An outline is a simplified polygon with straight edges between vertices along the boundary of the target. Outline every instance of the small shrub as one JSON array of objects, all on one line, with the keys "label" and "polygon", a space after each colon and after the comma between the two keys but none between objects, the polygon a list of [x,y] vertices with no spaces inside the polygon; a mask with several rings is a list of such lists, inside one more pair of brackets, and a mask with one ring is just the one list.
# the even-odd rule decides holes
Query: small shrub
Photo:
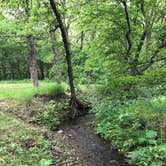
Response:
[{"label": "small shrub", "polygon": [[164,166],[166,165],[165,160],[166,162],[166,144],[163,145],[151,146],[140,148],[136,150],[129,153],[128,156],[130,159],[129,163],[132,164],[139,166]]},{"label": "small shrub", "polygon": [[35,116],[35,120],[37,123],[41,123],[45,125],[50,129],[52,130],[57,128],[56,127],[60,124],[60,122],[63,118],[63,116],[68,107],[68,103],[67,101],[55,102],[54,103],[53,101],[49,103],[45,108],[45,109],[38,112],[37,113]]}]

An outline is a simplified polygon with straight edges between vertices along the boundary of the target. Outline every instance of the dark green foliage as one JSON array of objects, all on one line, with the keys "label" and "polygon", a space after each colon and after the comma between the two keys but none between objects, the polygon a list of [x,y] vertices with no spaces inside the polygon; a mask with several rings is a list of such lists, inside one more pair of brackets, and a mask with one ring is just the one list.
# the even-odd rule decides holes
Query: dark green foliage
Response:
[{"label": "dark green foliage", "polygon": [[163,145],[159,145],[151,146],[140,148],[139,149],[129,153],[128,156],[132,159],[128,162],[131,164],[137,165],[138,166],[142,165],[149,166],[164,166],[166,165],[165,160],[166,162],[166,146],[165,144]]},{"label": "dark green foliage", "polygon": [[63,100],[65,101],[55,102],[53,101],[49,103],[46,107],[41,109],[41,111],[37,112],[35,116],[35,121],[40,124],[44,124],[48,128],[52,130],[56,129],[62,120],[63,120],[64,116],[68,110],[67,110],[69,107],[68,101],[66,100],[67,101]]},{"label": "dark green foliage", "polygon": [[[157,162],[157,160],[150,160],[154,157],[150,153],[149,149],[153,147],[155,152],[154,156],[159,155],[162,159],[164,165],[165,153],[161,154],[160,149],[162,150],[161,142],[166,142],[166,129],[165,125],[162,129],[160,125],[166,122],[164,117],[166,108],[166,99],[163,95],[158,97],[155,97],[150,99],[130,100],[132,101],[126,100],[119,100],[111,98],[104,99],[100,104],[97,104],[94,110],[97,114],[96,115],[96,127],[97,133],[106,139],[111,140],[115,147],[116,147],[125,154],[130,151],[128,158],[131,163],[138,163],[138,165],[146,165],[151,164]],[[136,152],[141,153],[141,148],[143,148],[145,152],[140,155]],[[143,159],[144,156],[148,162]],[[134,158],[134,154],[135,155],[137,159]]]},{"label": "dark green foliage", "polygon": [[109,82],[108,86],[104,89],[108,97],[95,106],[93,110],[96,112],[96,132],[106,139],[111,141],[116,148],[128,157],[129,164],[135,164],[139,166],[153,166],[164,165],[166,156],[164,152],[165,150],[166,135],[165,116],[166,107],[165,88],[165,78],[166,72],[165,68],[155,70],[147,71],[144,75],[130,76],[131,75],[113,77]]},{"label": "dark green foliage", "polygon": [[117,75],[110,78],[108,78],[106,87],[102,88],[105,93],[110,93],[116,95],[122,95],[127,97],[132,97],[136,95],[138,96],[137,91],[141,88],[145,87],[146,88],[153,88],[156,86],[160,86],[158,85],[164,86],[164,85],[166,81],[166,77],[163,76],[166,76],[166,69],[164,68],[160,68],[162,69],[151,70],[153,71],[147,71],[145,74],[141,75],[134,76],[128,75]]}]

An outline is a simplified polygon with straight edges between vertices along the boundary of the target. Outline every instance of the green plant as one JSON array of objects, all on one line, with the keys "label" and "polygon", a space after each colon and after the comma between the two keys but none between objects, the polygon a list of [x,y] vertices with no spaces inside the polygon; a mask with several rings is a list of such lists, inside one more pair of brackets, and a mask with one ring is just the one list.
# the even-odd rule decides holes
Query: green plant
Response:
[{"label": "green plant", "polygon": [[[129,162],[133,164],[135,162],[134,155],[138,157],[137,150],[144,148],[145,153],[146,154],[142,153],[142,157],[144,154],[146,159],[139,157],[138,161],[139,165],[149,166],[149,165],[154,163],[158,163],[158,159],[150,160],[153,158],[149,152],[149,147],[155,148],[161,144],[165,143],[166,139],[166,134],[165,136],[166,129],[165,122],[166,98],[163,96],[157,96],[159,97],[154,97],[146,99],[128,100],[124,98],[124,100],[119,100],[116,98],[112,98],[110,97],[102,100],[101,103],[96,105],[93,110],[96,114],[96,121],[95,121],[97,133],[106,139],[111,141],[114,145],[116,147],[122,152],[126,155],[129,154]],[[165,159],[165,154],[160,154],[161,158]],[[154,150],[154,155],[158,154],[157,150]],[[160,163],[164,164],[164,160],[161,160]],[[146,160],[149,156],[149,158],[146,163]],[[141,153],[141,150],[138,152]]]},{"label": "green plant", "polygon": [[42,132],[27,124],[19,119],[18,119],[13,115],[9,113],[0,111],[0,129],[1,133],[0,140],[0,165],[4,166],[27,165],[39,165],[41,159],[50,160],[51,160],[51,155],[49,151],[49,144],[48,142],[44,137]]},{"label": "green plant", "polygon": [[166,162],[166,144],[163,145],[151,146],[150,146],[137,149],[135,151],[129,152],[128,157],[130,158],[129,163],[132,164],[139,166],[141,165],[142,166],[164,166],[166,165],[165,160]]},{"label": "green plant", "polygon": [[50,166],[52,164],[52,160],[51,160],[44,159],[40,160],[40,166]]},{"label": "green plant", "polygon": [[65,101],[57,102],[51,101],[45,108],[40,111],[36,113],[35,117],[35,121],[39,123],[41,123],[45,125],[50,129],[52,130],[56,128],[60,123],[60,122],[63,118],[63,116],[67,110],[68,106],[69,106],[67,101],[63,100]]},{"label": "green plant", "polygon": [[140,96],[141,93],[145,95],[145,93],[141,92],[147,89],[149,90],[150,88],[154,90],[157,87],[159,91],[159,87],[165,87],[166,78],[162,76],[166,75],[166,69],[164,68],[160,68],[162,69],[158,69],[149,71],[142,75],[130,76],[132,75],[115,75],[108,78],[106,84],[107,86],[103,85],[105,86],[101,88],[101,91],[104,91],[105,93],[112,94],[112,95],[120,97],[121,96],[125,96],[129,98],[135,98],[139,96]]}]

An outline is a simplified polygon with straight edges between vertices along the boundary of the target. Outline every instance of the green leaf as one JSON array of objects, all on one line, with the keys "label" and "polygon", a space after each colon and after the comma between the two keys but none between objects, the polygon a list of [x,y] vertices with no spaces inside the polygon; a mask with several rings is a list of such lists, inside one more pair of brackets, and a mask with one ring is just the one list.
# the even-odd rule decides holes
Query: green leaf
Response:
[{"label": "green leaf", "polygon": [[41,159],[40,162],[40,166],[50,166],[52,164],[52,160],[45,159]]}]

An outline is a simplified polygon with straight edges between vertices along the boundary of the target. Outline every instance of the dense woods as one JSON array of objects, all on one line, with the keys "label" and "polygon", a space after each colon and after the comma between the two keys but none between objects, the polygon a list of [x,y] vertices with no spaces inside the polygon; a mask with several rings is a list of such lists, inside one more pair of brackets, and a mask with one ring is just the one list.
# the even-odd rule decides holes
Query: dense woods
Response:
[{"label": "dense woods", "polygon": [[[67,93],[70,94],[70,113],[72,118],[78,116],[84,104],[79,95],[83,90],[79,87],[83,86],[87,88],[88,93],[80,95],[90,104],[92,108],[91,112],[95,113],[95,119],[94,124],[96,132],[101,137],[111,142],[126,159],[129,164],[141,166],[164,166],[166,162],[166,99],[165,95],[166,69],[166,14],[165,9],[166,5],[164,0],[58,0],[0,0],[0,81],[31,80],[35,88],[40,87],[40,80],[51,81],[59,86],[63,83],[67,83],[68,88]],[[51,118],[56,115],[54,113],[47,117],[46,123],[52,122]],[[61,110],[65,107],[60,106]]]}]

